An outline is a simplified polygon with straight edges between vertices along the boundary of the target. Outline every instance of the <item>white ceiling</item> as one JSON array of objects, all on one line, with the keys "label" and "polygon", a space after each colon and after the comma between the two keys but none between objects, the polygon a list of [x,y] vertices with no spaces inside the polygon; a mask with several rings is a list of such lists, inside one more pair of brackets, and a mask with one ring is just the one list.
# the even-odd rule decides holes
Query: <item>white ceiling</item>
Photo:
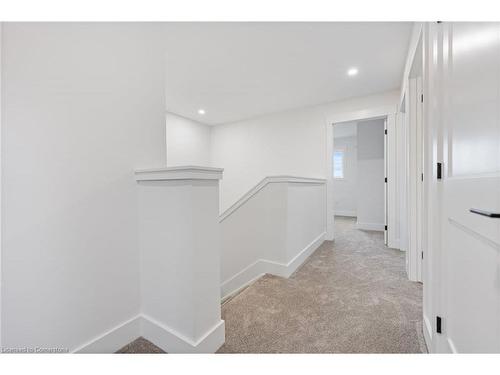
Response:
[{"label": "white ceiling", "polygon": [[[226,123],[293,108],[309,106],[352,97],[372,94],[398,88],[402,77],[412,23],[345,23],[333,22],[329,23],[178,23],[168,24],[166,36],[167,49],[166,60],[167,71],[166,84],[166,110],[208,124]],[[358,67],[359,75],[349,78],[346,73],[350,67]],[[199,108],[205,109],[207,113],[203,117],[197,113]]]}]

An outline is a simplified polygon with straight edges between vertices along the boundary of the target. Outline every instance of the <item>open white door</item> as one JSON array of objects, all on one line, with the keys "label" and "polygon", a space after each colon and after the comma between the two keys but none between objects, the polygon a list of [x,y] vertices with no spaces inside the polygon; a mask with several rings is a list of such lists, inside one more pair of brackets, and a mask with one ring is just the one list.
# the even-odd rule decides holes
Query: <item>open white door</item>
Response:
[{"label": "open white door", "polygon": [[[440,301],[442,316],[436,317],[435,326],[439,343],[436,350],[447,352],[500,352],[500,219],[491,215],[500,213],[500,23],[444,23],[439,26],[442,30],[442,88],[441,97],[443,101],[442,112],[442,153],[441,176],[437,172],[438,183],[442,183],[441,198],[441,231],[442,235],[441,262],[441,294]],[[472,213],[472,209],[484,210]]]}]

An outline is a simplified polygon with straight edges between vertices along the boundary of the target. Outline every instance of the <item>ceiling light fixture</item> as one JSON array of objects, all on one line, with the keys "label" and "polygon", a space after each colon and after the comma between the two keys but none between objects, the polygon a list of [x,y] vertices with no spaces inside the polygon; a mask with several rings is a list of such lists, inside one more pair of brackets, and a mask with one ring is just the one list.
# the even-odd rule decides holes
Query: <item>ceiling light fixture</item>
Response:
[{"label": "ceiling light fixture", "polygon": [[350,68],[347,72],[348,76],[354,76],[358,74],[358,69],[356,68]]},{"label": "ceiling light fixture", "polygon": [[204,109],[199,109],[198,112],[198,114],[202,115],[206,115],[204,114],[206,113]]}]

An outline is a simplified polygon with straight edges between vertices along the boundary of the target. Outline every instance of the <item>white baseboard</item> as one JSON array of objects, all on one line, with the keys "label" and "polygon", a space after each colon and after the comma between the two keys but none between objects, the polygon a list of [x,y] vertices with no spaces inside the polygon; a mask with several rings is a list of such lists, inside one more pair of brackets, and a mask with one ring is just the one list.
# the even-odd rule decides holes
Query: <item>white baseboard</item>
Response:
[{"label": "white baseboard", "polygon": [[357,222],[356,225],[357,229],[363,230],[380,231],[384,231],[385,224],[373,223]]},{"label": "white baseboard", "polygon": [[221,284],[221,292],[222,300],[226,299],[232,295],[235,294],[248,285],[257,279],[261,277],[264,273],[264,265],[261,260],[257,260]]},{"label": "white baseboard", "polygon": [[71,351],[74,353],[114,353],[140,336],[141,332],[141,320],[140,316],[136,316],[127,321],[111,329],[87,343]]},{"label": "white baseboard", "polygon": [[141,336],[145,338],[168,353],[215,353],[225,341],[225,323],[222,319],[212,328],[198,340],[194,342],[181,334],[144,314],[140,314],[135,317],[119,325],[78,348],[72,351],[74,353],[114,353],[137,338]]},{"label": "white baseboard", "polygon": [[245,268],[229,279],[223,282],[221,286],[222,301],[234,294],[266,273],[287,278],[324,242],[326,236],[326,232],[322,233],[302,250],[291,260],[286,264],[278,262],[260,259]]},{"label": "white baseboard", "polygon": [[335,212],[334,210],[334,215],[337,216],[353,217],[357,217],[357,215],[356,211],[350,211],[336,210]]},{"label": "white baseboard", "polygon": [[266,266],[264,267],[267,273],[287,278],[294,273],[297,268],[323,243],[325,239],[326,233],[324,232],[316,238],[302,250],[291,260],[285,264],[277,262],[272,261],[262,260]]},{"label": "white baseboard", "polygon": [[388,240],[388,247],[391,248],[401,250],[400,248],[400,244],[399,240],[395,240],[391,241]]},{"label": "white baseboard", "polygon": [[141,317],[141,332],[143,337],[162,349],[168,353],[215,353],[221,347],[225,340],[225,323],[222,319],[217,323],[206,333],[198,340],[194,342],[188,338],[148,316],[143,314]]}]

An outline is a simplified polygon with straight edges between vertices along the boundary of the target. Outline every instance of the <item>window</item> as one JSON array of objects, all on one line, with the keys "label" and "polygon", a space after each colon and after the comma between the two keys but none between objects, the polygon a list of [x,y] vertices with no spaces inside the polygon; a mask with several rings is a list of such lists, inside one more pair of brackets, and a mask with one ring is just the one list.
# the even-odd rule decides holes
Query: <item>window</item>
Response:
[{"label": "window", "polygon": [[333,177],[336,179],[342,179],[344,178],[345,152],[344,150],[335,150],[333,156]]}]

